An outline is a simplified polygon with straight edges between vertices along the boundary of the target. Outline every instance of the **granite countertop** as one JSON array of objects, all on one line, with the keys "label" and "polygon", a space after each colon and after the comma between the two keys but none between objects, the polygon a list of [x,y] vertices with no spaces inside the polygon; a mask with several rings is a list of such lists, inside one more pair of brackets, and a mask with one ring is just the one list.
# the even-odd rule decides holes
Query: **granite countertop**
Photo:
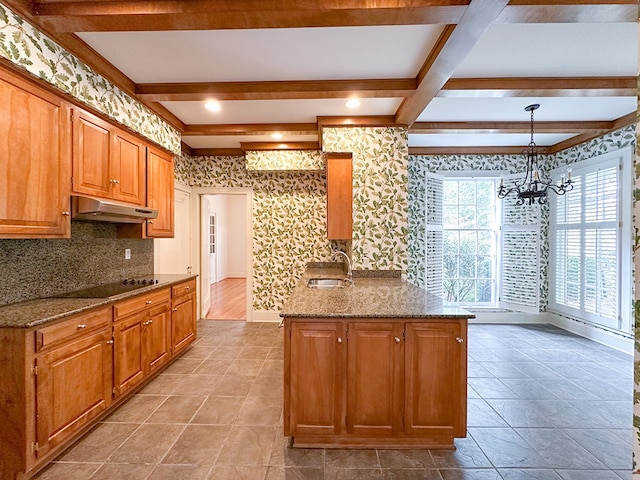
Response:
[{"label": "granite countertop", "polygon": [[306,287],[309,278],[346,278],[343,269],[338,266],[333,267],[309,265],[305,272],[281,311],[279,316],[288,317],[373,318],[423,318],[428,319],[451,318],[475,318],[474,314],[455,306],[445,306],[442,299],[402,279],[399,274],[392,276],[387,273],[377,277],[373,271],[369,273],[354,271],[354,287],[318,289]]},{"label": "granite countertop", "polygon": [[0,327],[19,328],[26,328],[38,326],[98,307],[112,304],[118,301],[158,289],[167,287],[197,277],[193,274],[157,274],[152,276],[160,282],[124,293],[105,298],[61,298],[55,297],[38,299],[21,302],[0,307]]}]

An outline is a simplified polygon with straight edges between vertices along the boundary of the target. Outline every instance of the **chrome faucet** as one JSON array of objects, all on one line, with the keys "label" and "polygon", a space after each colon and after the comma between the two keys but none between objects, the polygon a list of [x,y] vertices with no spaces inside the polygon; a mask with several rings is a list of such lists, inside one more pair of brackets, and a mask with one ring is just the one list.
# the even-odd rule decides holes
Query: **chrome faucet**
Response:
[{"label": "chrome faucet", "polygon": [[331,259],[334,260],[336,256],[342,256],[346,260],[347,266],[347,282],[352,286],[354,286],[352,267],[351,262],[348,255],[344,252],[340,250],[336,250],[332,252]]}]

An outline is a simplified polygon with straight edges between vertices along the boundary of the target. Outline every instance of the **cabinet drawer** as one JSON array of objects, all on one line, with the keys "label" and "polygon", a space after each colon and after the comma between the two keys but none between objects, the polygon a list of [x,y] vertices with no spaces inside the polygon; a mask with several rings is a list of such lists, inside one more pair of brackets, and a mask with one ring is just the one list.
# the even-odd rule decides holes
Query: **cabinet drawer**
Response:
[{"label": "cabinet drawer", "polygon": [[49,347],[74,338],[81,335],[85,332],[93,330],[97,328],[107,328],[111,320],[112,316],[111,307],[104,307],[79,315],[75,316],[60,322],[40,328],[35,331],[35,350],[38,352]]},{"label": "cabinet drawer", "polygon": [[196,289],[196,284],[195,279],[189,281],[172,286],[172,297],[183,295],[189,293],[195,293]]},{"label": "cabinet drawer", "polygon": [[114,319],[117,320],[140,311],[154,306],[159,303],[170,300],[170,291],[167,287],[159,290],[137,296],[133,298],[116,303],[114,307]]}]

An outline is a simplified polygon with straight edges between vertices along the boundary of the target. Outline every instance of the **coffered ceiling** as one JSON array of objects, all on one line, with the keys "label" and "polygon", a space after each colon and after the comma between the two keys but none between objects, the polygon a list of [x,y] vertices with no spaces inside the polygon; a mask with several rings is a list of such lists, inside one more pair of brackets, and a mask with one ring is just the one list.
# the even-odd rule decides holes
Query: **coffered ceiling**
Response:
[{"label": "coffered ceiling", "polygon": [[[270,135],[279,131],[284,137],[277,144],[317,145],[321,127],[335,125],[408,125],[410,150],[415,153],[519,153],[529,142],[529,115],[523,108],[533,102],[542,105],[535,113],[535,142],[553,152],[635,122],[638,60],[638,6],[636,0],[460,0],[239,0],[144,0],[138,1],[2,0],[9,6],[123,89],[141,100],[182,132],[184,148],[192,153],[239,153],[243,142],[277,142]],[[207,100],[217,100],[221,111],[212,112],[203,107]],[[357,109],[346,108],[345,102],[355,96],[361,101]]]}]

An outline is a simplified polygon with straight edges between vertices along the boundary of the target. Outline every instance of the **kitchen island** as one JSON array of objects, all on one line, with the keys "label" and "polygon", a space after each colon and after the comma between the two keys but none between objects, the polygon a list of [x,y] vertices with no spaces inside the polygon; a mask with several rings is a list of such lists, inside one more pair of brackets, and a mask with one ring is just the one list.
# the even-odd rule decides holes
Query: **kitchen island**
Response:
[{"label": "kitchen island", "polygon": [[293,445],[303,447],[403,448],[454,448],[453,438],[466,436],[467,320],[475,316],[461,308],[444,306],[441,299],[401,279],[399,272],[354,272],[354,286],[346,282],[338,288],[309,288],[310,279],[338,279],[346,277],[338,264],[310,264],[281,312],[285,330],[284,433],[292,438]]}]

